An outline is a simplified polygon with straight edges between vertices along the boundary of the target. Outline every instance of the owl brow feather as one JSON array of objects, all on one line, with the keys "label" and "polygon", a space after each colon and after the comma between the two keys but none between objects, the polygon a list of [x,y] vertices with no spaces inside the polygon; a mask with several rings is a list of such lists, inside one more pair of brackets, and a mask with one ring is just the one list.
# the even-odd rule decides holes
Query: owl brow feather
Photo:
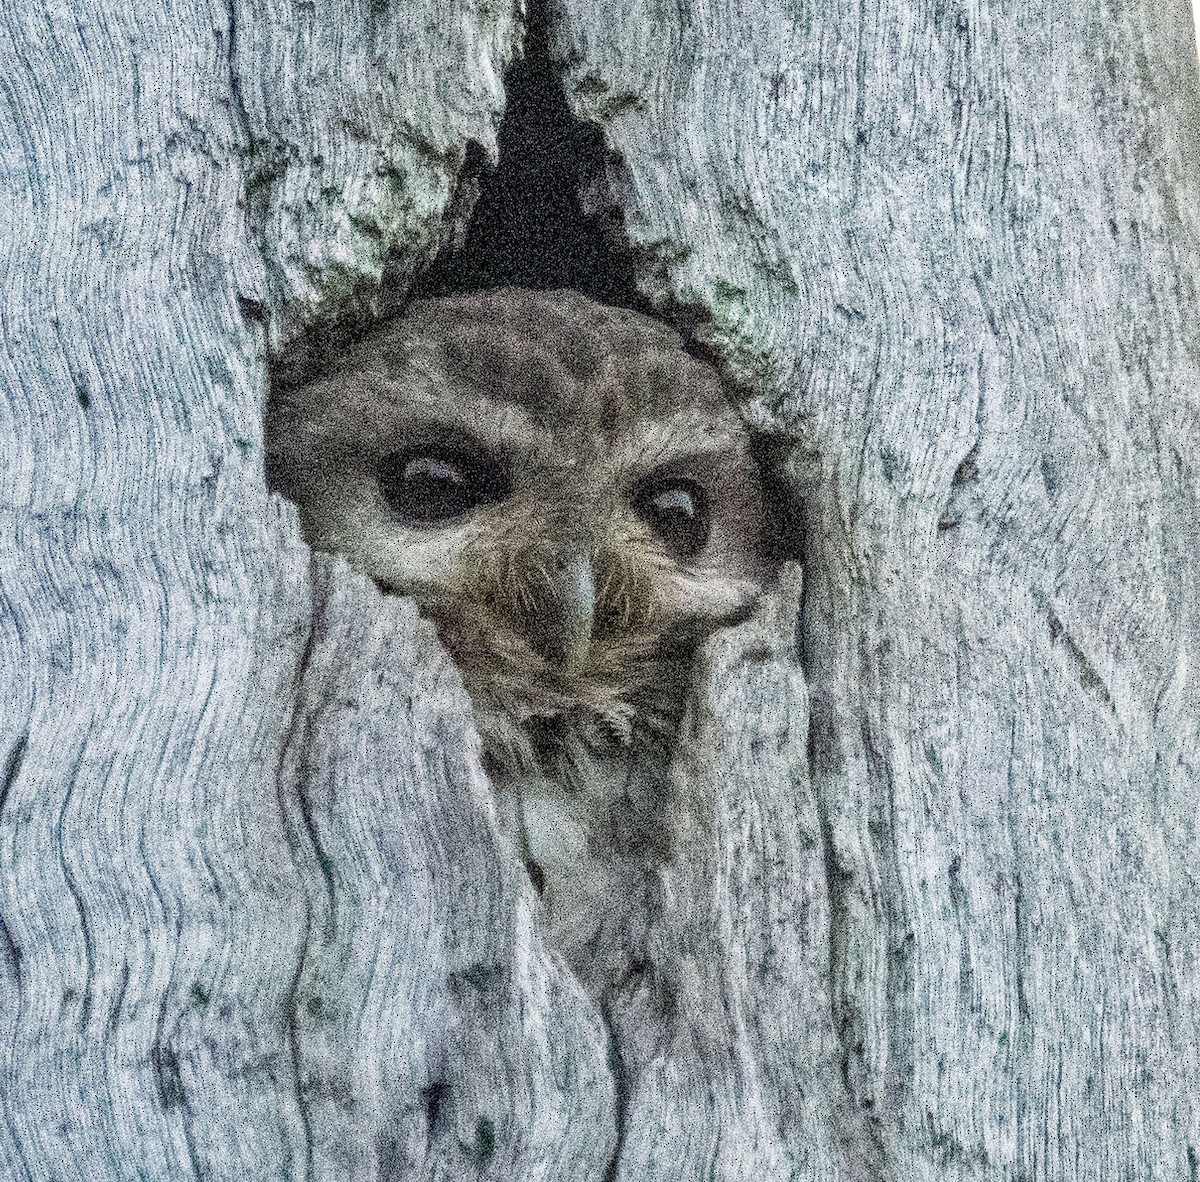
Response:
[{"label": "owl brow feather", "polygon": [[471,390],[469,401],[446,397],[445,382],[429,377],[429,389],[413,388],[411,383],[389,378],[377,381],[379,389],[386,392],[390,413],[385,429],[400,441],[416,441],[450,432],[478,445],[499,451],[521,454],[552,449],[554,435],[518,405],[490,397],[478,390]]},{"label": "owl brow feather", "polygon": [[653,456],[659,459],[692,457],[712,462],[724,459],[739,461],[744,455],[746,443],[744,426],[731,407],[726,407],[717,415],[704,408],[690,408],[663,419],[641,419],[638,424],[640,429],[630,440],[635,443],[640,457]]},{"label": "owl brow feather", "polygon": [[540,561],[536,561],[527,569],[524,581],[524,587],[528,594],[529,600],[529,609],[530,613],[537,607],[537,599],[535,595],[535,589],[551,592],[554,587],[553,577],[547,565]]}]

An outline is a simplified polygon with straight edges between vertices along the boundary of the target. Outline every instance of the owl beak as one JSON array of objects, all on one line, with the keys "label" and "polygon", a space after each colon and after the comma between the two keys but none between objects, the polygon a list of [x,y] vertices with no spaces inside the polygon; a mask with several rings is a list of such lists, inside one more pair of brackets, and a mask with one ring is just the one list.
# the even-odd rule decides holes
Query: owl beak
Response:
[{"label": "owl beak", "polygon": [[549,658],[562,661],[568,672],[577,672],[586,659],[591,641],[595,610],[595,587],[594,574],[590,560],[582,556],[574,556],[558,564],[554,572],[555,582],[553,599],[543,623],[544,651]]}]

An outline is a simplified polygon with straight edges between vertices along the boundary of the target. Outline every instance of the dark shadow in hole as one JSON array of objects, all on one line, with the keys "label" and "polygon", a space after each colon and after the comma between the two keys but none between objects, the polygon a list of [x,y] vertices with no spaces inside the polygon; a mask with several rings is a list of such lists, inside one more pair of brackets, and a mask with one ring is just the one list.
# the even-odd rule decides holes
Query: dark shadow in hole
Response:
[{"label": "dark shadow in hole", "polygon": [[[445,252],[411,288],[410,299],[509,285],[541,289],[570,287],[604,303],[625,307],[666,320],[680,330],[686,352],[726,373],[721,356],[706,344],[707,309],[676,304],[656,311],[635,285],[635,251],[627,243],[620,208],[603,208],[590,218],[579,195],[583,190],[604,194],[607,150],[600,130],[573,117],[549,52],[546,0],[530,0],[524,59],[512,66],[506,78],[508,105],[499,133],[499,165],[491,176],[483,176],[487,164],[479,151],[469,154],[460,183],[468,193],[479,183],[481,193],[460,247]],[[780,561],[799,558],[802,545],[797,507],[792,504],[784,482],[777,478],[783,449],[766,442],[756,449],[766,478],[764,492],[772,520],[773,557]]]},{"label": "dark shadow in hole", "polygon": [[769,540],[769,557],[775,565],[790,561],[803,561],[805,557],[805,538],[802,505],[799,493],[792,489],[787,473],[791,447],[789,442],[761,434],[753,434],[751,441],[751,450],[761,474],[764,506],[767,520],[767,536]]},{"label": "dark shadow in hole", "polygon": [[[411,298],[508,285],[540,289],[571,287],[604,303],[650,312],[650,305],[636,290],[632,252],[625,243],[618,210],[587,217],[578,194],[594,184],[602,192],[606,150],[600,129],[577,120],[571,113],[549,53],[546,0],[530,0],[524,58],[512,66],[506,78],[508,105],[499,133],[499,164],[492,176],[481,178],[481,193],[461,247],[440,257],[412,287]],[[459,185],[475,183],[469,172],[483,164],[477,152],[468,162]]]},{"label": "dark shadow in hole", "polygon": [[[542,289],[571,287],[599,301],[655,315],[655,309],[635,288],[635,250],[628,245],[620,209],[604,208],[593,218],[584,212],[580,191],[607,192],[605,174],[607,149],[600,130],[573,117],[549,52],[546,0],[530,0],[525,57],[511,68],[506,79],[508,106],[499,133],[499,165],[491,177],[481,177],[481,192],[461,248],[442,255],[411,289],[411,298],[508,285]],[[756,438],[755,449],[763,474],[773,560],[799,560],[803,546],[799,508],[781,475],[787,449],[775,441]],[[722,357],[706,343],[707,309],[676,304],[656,312],[680,331],[687,352],[727,374]],[[463,183],[472,187],[486,162],[477,152],[468,161]]]}]

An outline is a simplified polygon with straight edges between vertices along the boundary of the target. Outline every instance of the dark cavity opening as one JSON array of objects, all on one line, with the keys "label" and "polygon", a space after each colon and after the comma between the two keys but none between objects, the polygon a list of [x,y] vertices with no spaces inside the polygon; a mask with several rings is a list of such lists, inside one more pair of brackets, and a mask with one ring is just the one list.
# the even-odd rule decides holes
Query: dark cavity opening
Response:
[{"label": "dark cavity opening", "polygon": [[769,553],[772,560],[779,564],[790,561],[806,562],[806,538],[802,499],[793,486],[793,481],[787,472],[793,446],[788,442],[760,433],[752,433],[751,449],[761,474],[763,497],[768,523]]},{"label": "dark cavity opening", "polygon": [[619,211],[604,203],[585,214],[581,193],[606,194],[605,171],[607,152],[600,130],[573,117],[550,55],[546,0],[531,0],[528,8],[524,58],[510,67],[506,80],[508,106],[498,134],[499,161],[494,173],[483,175],[487,164],[479,150],[468,154],[459,187],[470,194],[478,183],[480,193],[462,243],[445,251],[411,289],[412,298],[509,285],[538,289],[573,288],[601,302],[648,312],[653,310],[635,286],[633,254],[625,240]]}]

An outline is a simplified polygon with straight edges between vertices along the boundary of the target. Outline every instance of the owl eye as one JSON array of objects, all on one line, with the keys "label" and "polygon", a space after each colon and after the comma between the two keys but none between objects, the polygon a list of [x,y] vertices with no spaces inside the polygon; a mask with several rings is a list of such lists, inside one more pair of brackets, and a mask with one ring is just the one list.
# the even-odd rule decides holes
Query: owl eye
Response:
[{"label": "owl eye", "polygon": [[692,481],[680,479],[657,480],[644,486],[636,497],[635,506],[640,516],[654,531],[670,552],[677,558],[689,559],[694,557],[702,550],[708,539],[709,529],[707,499],[702,489]]},{"label": "owl eye", "polygon": [[495,503],[506,498],[511,490],[507,474],[503,466],[490,457],[449,450],[419,449],[392,454],[381,458],[378,471],[381,492],[386,502],[404,524],[433,525],[457,518],[482,505]]}]

